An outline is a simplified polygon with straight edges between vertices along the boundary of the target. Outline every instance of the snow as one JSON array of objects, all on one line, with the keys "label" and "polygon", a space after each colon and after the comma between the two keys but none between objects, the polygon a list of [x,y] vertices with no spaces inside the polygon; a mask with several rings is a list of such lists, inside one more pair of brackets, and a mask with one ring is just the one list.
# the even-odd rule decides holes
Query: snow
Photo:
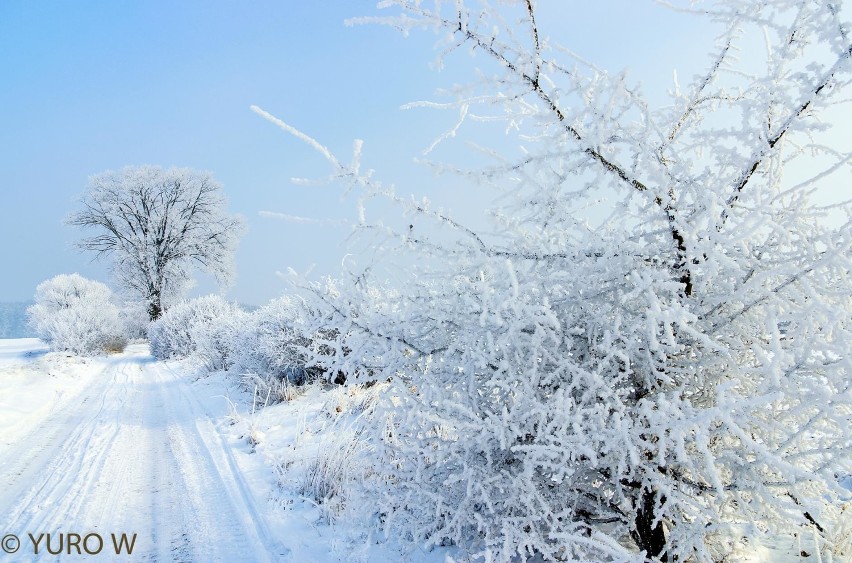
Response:
[{"label": "snow", "polygon": [[[96,533],[105,538],[105,549],[111,549],[110,534],[137,534],[131,561],[368,561],[377,563],[401,560],[397,545],[372,536],[357,522],[331,522],[329,510],[301,497],[292,487],[302,478],[312,456],[323,449],[321,427],[328,424],[329,412],[347,412],[339,405],[358,402],[314,385],[290,402],[262,409],[225,374],[205,374],[193,360],[155,362],[144,344],[131,345],[124,353],[84,359],[51,352],[37,339],[0,340],[0,534],[15,534],[22,540],[19,552],[0,561],[75,559],[76,552],[48,555],[42,540],[38,557],[27,534],[49,533],[55,535]],[[444,561],[446,552],[414,552],[405,559],[419,562]],[[280,469],[285,462],[292,470]]]},{"label": "snow", "polygon": [[0,468],[9,460],[5,450],[8,445],[22,440],[26,432],[52,411],[72,400],[88,382],[86,366],[87,360],[72,358],[56,354],[48,354],[48,347],[39,340],[34,338],[0,340],[0,402]]},{"label": "snow", "polygon": [[[8,434],[16,437],[3,445],[0,479],[5,485],[0,498],[4,521],[2,528],[23,538],[30,533],[138,533],[135,549],[157,560],[239,560],[276,561],[287,552],[270,534],[232,458],[215,429],[216,415],[194,398],[183,373],[150,361],[146,346],[136,345],[123,354],[86,361],[48,354],[43,363],[55,369],[57,399],[47,408],[34,408],[40,397],[29,392],[20,410],[26,416]],[[17,389],[6,386],[20,381],[20,375],[4,383],[4,401],[14,399]],[[14,368],[20,372],[38,373],[42,367],[36,364]],[[34,551],[26,539],[21,549]]]},{"label": "snow", "polygon": [[[386,538],[379,532],[370,529],[367,522],[353,520],[360,512],[345,505],[342,499],[335,497],[321,503],[311,497],[311,473],[321,459],[333,467],[343,466],[343,472],[330,471],[331,485],[340,484],[339,495],[346,496],[346,486],[360,477],[356,459],[346,458],[346,451],[352,437],[351,425],[361,411],[363,402],[369,400],[371,392],[360,389],[330,388],[318,383],[296,390],[290,400],[262,408],[259,404],[231,418],[231,424],[223,427],[229,447],[236,451],[235,457],[258,497],[266,498],[274,508],[268,516],[272,525],[289,549],[293,561],[353,561],[377,563],[406,560],[415,563],[434,563],[452,560],[453,551],[446,549],[425,550]],[[354,505],[365,499],[345,498]],[[213,381],[224,376],[217,374],[207,379]],[[269,468],[274,470],[274,479],[269,479]]]},{"label": "snow", "polygon": [[16,339],[4,339],[0,348],[0,368],[3,368],[14,365],[26,364],[35,357],[48,353],[49,347],[37,338],[18,338]]}]

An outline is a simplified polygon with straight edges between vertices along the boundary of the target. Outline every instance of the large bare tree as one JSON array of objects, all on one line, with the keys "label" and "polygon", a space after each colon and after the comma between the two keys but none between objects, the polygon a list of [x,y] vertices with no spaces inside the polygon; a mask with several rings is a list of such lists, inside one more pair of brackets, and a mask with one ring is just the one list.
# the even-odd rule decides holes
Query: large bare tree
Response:
[{"label": "large bare tree", "polygon": [[221,186],[207,173],[184,168],[163,169],[155,166],[126,167],[119,172],[108,171],[91,177],[81,202],[83,209],[69,217],[68,224],[92,229],[97,233],[78,242],[81,248],[112,257],[114,274],[121,285],[146,301],[150,320],[158,318],[169,300],[186,290],[193,269],[201,269],[213,274],[220,283],[227,283],[233,275],[232,258],[242,227],[241,218],[226,213],[226,203]]}]

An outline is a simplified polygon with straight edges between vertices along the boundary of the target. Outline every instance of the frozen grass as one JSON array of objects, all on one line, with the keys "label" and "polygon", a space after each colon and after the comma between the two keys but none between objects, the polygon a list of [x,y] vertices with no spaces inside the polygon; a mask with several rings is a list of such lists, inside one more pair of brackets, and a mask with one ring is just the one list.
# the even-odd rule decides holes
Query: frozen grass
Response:
[{"label": "frozen grass", "polygon": [[[249,400],[243,404],[243,415],[235,411],[230,419],[237,422],[225,426],[236,444],[250,454],[239,459],[252,471],[261,472],[260,466],[271,472],[272,480],[259,487],[274,509],[277,528],[289,539],[285,542],[293,551],[294,561],[367,561],[379,563],[405,560],[415,562],[443,562],[452,550],[442,548],[427,552],[393,538],[386,538],[378,529],[374,520],[364,516],[375,503],[364,495],[363,481],[376,478],[370,444],[366,439],[363,430],[376,397],[386,386],[381,385],[341,387],[315,382],[295,389],[296,393],[284,401],[251,411],[251,389],[244,394]],[[261,397],[255,406],[265,404]]]}]

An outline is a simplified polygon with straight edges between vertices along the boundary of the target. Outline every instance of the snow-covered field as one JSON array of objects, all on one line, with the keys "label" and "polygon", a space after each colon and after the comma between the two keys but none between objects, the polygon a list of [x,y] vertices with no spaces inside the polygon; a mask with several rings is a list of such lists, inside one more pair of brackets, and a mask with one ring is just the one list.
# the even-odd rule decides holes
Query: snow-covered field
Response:
[{"label": "snow-covered field", "polygon": [[[387,542],[378,543],[359,531],[358,523],[330,524],[329,512],[287,489],[288,483],[299,482],[312,459],[298,457],[307,452],[316,456],[316,444],[311,442],[312,430],[325,423],[328,400],[340,401],[341,395],[313,388],[299,400],[253,413],[250,396],[221,374],[198,378],[190,362],[155,362],[145,345],[131,345],[123,354],[84,359],[48,352],[37,339],[0,340],[0,528],[5,548],[12,533],[19,539],[19,549],[12,555],[0,552],[1,561],[76,560],[98,548],[98,536],[105,545],[95,559],[112,560],[116,557],[111,535],[137,536],[130,558],[125,547],[120,560],[159,561],[443,561],[443,555],[428,552],[402,556]],[[51,551],[59,551],[59,534],[64,534],[61,554],[47,552],[47,534],[51,534]],[[300,441],[305,447],[287,455]],[[38,541],[38,555],[29,534]]]}]

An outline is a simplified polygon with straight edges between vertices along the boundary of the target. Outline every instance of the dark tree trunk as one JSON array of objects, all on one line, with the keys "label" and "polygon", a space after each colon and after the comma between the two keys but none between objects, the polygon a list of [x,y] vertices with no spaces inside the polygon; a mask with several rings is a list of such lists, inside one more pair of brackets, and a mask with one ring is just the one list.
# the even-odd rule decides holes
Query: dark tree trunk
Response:
[{"label": "dark tree trunk", "polygon": [[633,537],[640,549],[646,552],[648,558],[655,559],[664,562],[668,562],[668,555],[664,552],[666,541],[665,535],[661,521],[654,524],[655,516],[655,506],[657,499],[657,493],[647,489],[643,489],[636,511],[634,526]]},{"label": "dark tree trunk", "polygon": [[161,316],[162,312],[161,306],[159,300],[149,302],[148,312],[150,321],[155,321]]}]

